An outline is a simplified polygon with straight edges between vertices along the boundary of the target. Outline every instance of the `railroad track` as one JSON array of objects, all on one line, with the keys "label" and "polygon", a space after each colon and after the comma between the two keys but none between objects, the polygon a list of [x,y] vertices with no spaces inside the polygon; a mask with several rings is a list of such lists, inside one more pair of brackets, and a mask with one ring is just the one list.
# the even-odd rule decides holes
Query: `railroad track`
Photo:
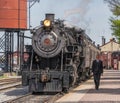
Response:
[{"label": "railroad track", "polygon": [[9,78],[5,79],[0,79],[0,84],[1,82],[5,82],[16,81],[21,80],[21,78]]},{"label": "railroad track", "polygon": [[6,90],[7,89],[14,88],[18,86],[21,86],[21,82],[16,82],[16,83],[4,85],[5,86],[0,87],[0,91]]},{"label": "railroad track", "polygon": [[[37,93],[35,94],[29,93],[25,95],[14,98],[16,99],[9,100],[3,103],[53,103],[58,99],[65,95],[66,93],[61,92],[59,93]],[[70,91],[74,88],[76,87],[77,86],[70,88],[70,90],[68,91]]]},{"label": "railroad track", "polygon": [[[45,93],[43,94],[39,93],[35,94],[28,93],[24,95],[16,97],[13,99],[12,100],[10,99],[3,103],[53,103],[58,99],[65,95],[66,93],[61,92],[61,93],[52,94],[48,93],[49,94]],[[69,92],[73,90],[74,88],[78,86],[77,84],[76,86],[70,88],[69,91]],[[79,84],[80,85],[85,82],[82,82]]]},{"label": "railroad track", "polygon": [[29,98],[27,99],[32,98],[32,94],[31,93],[27,93],[29,94],[26,94],[22,96],[20,96],[14,99],[5,101],[4,103],[19,103],[21,101],[19,100],[24,100],[25,98]]},{"label": "railroad track", "polygon": [[54,103],[54,101],[58,99],[58,98],[62,96],[61,93],[53,94],[46,94],[48,95],[42,94],[34,94],[34,95],[30,93],[25,95],[24,95],[14,99],[10,100],[9,100],[3,103]]},{"label": "railroad track", "polygon": [[[48,94],[47,95],[45,94],[40,95],[42,94],[36,94],[38,95],[34,94],[34,95],[30,93],[25,94],[20,96],[18,96],[8,99],[7,97],[6,100],[2,100],[5,101],[2,103],[26,103],[24,102],[29,103],[36,103],[34,102],[43,103],[54,103],[52,102],[48,102],[50,101],[54,101],[58,96],[58,94]],[[21,84],[21,82],[16,82],[16,79],[12,80],[14,79],[3,79],[5,80],[1,80],[0,83],[0,93],[1,91],[6,93],[8,90],[13,89],[13,93],[15,88],[20,86],[21,87],[22,87]]]},{"label": "railroad track", "polygon": [[0,82],[0,91],[7,89],[13,88],[17,86],[20,86],[21,84],[21,78],[11,78],[7,79],[1,79]]},{"label": "railroad track", "polygon": [[10,82],[6,82],[0,83],[0,87],[10,84],[13,84],[20,81],[12,81]]}]

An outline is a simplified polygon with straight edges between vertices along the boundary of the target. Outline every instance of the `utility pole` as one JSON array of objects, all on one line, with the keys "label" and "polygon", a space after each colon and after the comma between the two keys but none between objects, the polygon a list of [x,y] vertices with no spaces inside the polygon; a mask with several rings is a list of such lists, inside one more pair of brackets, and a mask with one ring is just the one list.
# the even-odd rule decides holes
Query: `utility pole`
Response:
[{"label": "utility pole", "polygon": [[30,15],[31,17],[31,9],[34,4],[38,2],[39,4],[40,0],[28,0],[29,4],[28,7],[29,5],[29,29],[31,28],[31,24],[30,23],[31,19]]}]

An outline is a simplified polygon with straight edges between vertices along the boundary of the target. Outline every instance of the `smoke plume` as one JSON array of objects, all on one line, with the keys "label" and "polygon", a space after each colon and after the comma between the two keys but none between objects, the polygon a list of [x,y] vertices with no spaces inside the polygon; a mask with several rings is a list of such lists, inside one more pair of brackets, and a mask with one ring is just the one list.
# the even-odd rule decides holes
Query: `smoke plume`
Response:
[{"label": "smoke plume", "polygon": [[67,10],[66,9],[64,17],[66,17],[70,16],[74,14],[79,14],[84,16],[88,11],[89,7],[89,4],[93,1],[91,0],[82,0],[80,3],[79,7],[73,9]]},{"label": "smoke plume", "polygon": [[81,0],[79,3],[79,7],[78,7],[71,9],[65,11],[64,13],[64,17],[62,18],[68,18],[69,17],[70,18],[70,22],[73,24],[78,24],[84,21],[85,21],[85,19],[86,15],[89,10],[89,4],[94,0]]}]

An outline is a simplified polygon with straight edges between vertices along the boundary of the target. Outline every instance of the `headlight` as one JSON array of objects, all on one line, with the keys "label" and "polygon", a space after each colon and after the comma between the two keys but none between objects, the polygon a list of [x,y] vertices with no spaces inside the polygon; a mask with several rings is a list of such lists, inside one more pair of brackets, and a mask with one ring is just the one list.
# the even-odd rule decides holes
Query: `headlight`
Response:
[{"label": "headlight", "polygon": [[51,25],[51,21],[49,20],[44,20],[43,24],[44,24],[45,27],[50,27]]}]

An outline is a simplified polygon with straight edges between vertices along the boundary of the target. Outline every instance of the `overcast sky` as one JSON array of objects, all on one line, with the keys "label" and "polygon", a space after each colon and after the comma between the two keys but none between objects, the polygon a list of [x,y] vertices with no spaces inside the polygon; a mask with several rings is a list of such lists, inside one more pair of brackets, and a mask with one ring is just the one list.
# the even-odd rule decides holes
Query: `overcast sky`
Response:
[{"label": "overcast sky", "polygon": [[111,35],[111,34],[109,18],[113,15],[112,14],[109,9],[108,5],[102,0],[41,0],[40,3],[36,3],[31,9],[31,23],[32,27],[38,26],[40,23],[40,21],[44,19],[45,15],[45,13],[53,13],[55,14],[55,18],[63,19],[65,20],[67,24],[72,25],[78,26],[79,27],[85,29],[87,34],[89,35],[92,40],[96,42],[96,44],[100,44],[101,46],[101,36],[105,36],[107,43],[112,36]]}]

